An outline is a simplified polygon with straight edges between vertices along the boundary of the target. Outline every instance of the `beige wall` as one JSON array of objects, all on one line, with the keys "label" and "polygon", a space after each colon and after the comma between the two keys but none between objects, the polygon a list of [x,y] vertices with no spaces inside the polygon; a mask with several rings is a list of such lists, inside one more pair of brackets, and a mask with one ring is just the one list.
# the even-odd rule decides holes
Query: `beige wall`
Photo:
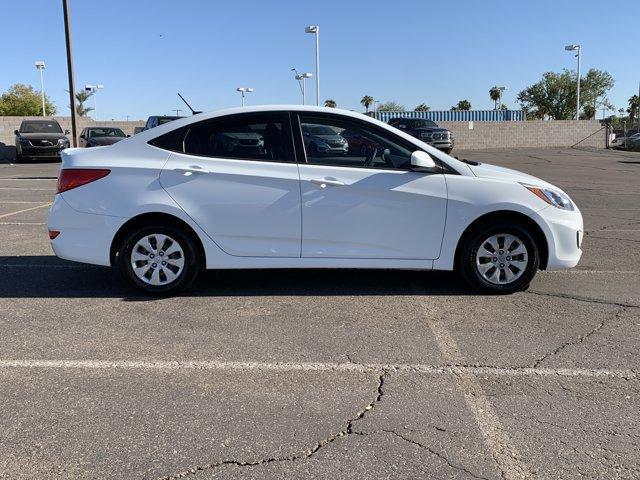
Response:
[{"label": "beige wall", "polygon": [[583,120],[579,121],[569,120],[567,121],[532,121],[472,122],[472,130],[469,122],[439,122],[439,125],[452,131],[455,139],[455,150],[475,149],[520,148],[569,147],[579,143],[579,146],[605,148],[605,132],[599,121]]},{"label": "beige wall", "polygon": [[[578,144],[579,146],[605,148],[605,133],[598,121],[570,121],[473,122],[471,129],[469,122],[440,122],[440,126],[447,128],[453,132],[455,139],[455,151],[469,149],[530,148],[559,147],[569,147]],[[4,143],[6,147],[0,146],[0,158],[11,158],[15,155],[14,142],[14,131],[18,128],[23,117],[0,117],[0,143]],[[126,134],[132,134],[135,127],[144,126],[145,121],[113,121],[97,122],[89,118],[83,118],[79,120],[78,133],[86,126],[111,126],[121,128]],[[56,117],[63,130],[71,130],[70,117]]]}]

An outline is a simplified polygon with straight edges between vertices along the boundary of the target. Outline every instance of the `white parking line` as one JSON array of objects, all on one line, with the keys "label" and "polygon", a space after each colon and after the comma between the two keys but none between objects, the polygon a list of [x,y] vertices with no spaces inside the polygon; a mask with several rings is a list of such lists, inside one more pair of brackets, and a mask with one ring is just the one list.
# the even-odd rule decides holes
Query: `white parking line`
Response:
[{"label": "white parking line", "polygon": [[4,218],[34,210],[50,206],[51,202],[43,204],[33,207],[13,212],[1,215],[0,214],[0,218]]},{"label": "white parking line", "polygon": [[491,376],[504,377],[532,377],[613,378],[636,379],[640,378],[640,371],[628,370],[565,368],[534,368],[528,367],[520,368],[456,365],[400,364],[367,363],[293,362],[222,361],[212,360],[194,360],[176,361],[154,360],[104,360],[90,359],[86,360],[20,359],[0,359],[0,368],[82,369],[153,370],[164,371],[197,370],[223,371],[230,370],[246,371],[303,372],[328,371],[366,373],[379,373],[384,371],[438,375],[469,375],[487,377]]},{"label": "white parking line", "polygon": [[[532,473],[513,444],[492,405],[487,398],[481,385],[476,378],[476,373],[465,370],[456,374],[463,397],[477,424],[487,446],[502,475],[505,480],[531,478]],[[427,312],[427,322],[446,361],[450,361],[454,363],[464,363],[464,358],[455,341],[436,315]]]}]

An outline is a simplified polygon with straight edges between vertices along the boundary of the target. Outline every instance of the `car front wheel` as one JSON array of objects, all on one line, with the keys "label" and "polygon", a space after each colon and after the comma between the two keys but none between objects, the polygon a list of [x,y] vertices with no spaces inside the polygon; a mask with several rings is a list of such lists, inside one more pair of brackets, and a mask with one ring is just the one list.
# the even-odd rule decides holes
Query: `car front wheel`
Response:
[{"label": "car front wheel", "polygon": [[197,247],[193,238],[178,228],[174,227],[158,225],[150,225],[138,229],[129,234],[122,244],[118,252],[118,265],[122,274],[130,284],[148,294],[157,295],[166,295],[176,293],[188,287],[194,280],[200,268],[200,260]]},{"label": "car front wheel", "polygon": [[463,240],[458,261],[458,267],[464,278],[473,288],[489,293],[508,294],[527,289],[538,269],[540,260],[539,250],[534,239],[527,229],[518,222],[507,221],[493,221],[475,230]]}]

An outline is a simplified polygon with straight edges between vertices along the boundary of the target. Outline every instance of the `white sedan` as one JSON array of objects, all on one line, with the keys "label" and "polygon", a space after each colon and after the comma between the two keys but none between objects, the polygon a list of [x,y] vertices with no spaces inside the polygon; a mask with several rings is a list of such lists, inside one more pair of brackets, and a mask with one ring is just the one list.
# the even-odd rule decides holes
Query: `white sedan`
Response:
[{"label": "white sedan", "polygon": [[[117,267],[132,285],[151,294],[169,294],[188,287],[201,269],[293,268],[347,268],[456,270],[474,287],[487,292],[510,293],[527,288],[538,269],[554,270],[574,267],[580,259],[583,230],[582,215],[567,194],[547,182],[513,170],[456,159],[399,130],[364,115],[336,109],[296,106],[262,106],[218,111],[181,119],[146,131],[108,147],[63,150],[57,193],[47,221],[53,251],[61,258],[86,263]],[[303,132],[319,128],[332,130],[331,142],[338,144],[343,138],[364,148],[349,149],[348,154],[306,150]]]}]

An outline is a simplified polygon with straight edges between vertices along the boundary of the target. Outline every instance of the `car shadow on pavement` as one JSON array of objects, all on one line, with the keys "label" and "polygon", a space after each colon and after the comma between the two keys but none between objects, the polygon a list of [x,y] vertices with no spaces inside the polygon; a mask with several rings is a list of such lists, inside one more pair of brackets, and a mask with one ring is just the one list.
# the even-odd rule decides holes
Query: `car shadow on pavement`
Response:
[{"label": "car shadow on pavement", "polygon": [[[309,269],[273,269],[269,270],[224,270],[203,272],[189,289],[178,295],[186,297],[253,296],[343,296],[408,295],[472,295],[477,293],[467,287],[455,274],[448,272],[426,272],[402,270]],[[151,301],[158,298],[139,293],[126,285],[115,269],[64,261],[52,256],[0,256],[0,270],[5,272],[0,277],[0,298],[121,298],[126,301]]]}]

